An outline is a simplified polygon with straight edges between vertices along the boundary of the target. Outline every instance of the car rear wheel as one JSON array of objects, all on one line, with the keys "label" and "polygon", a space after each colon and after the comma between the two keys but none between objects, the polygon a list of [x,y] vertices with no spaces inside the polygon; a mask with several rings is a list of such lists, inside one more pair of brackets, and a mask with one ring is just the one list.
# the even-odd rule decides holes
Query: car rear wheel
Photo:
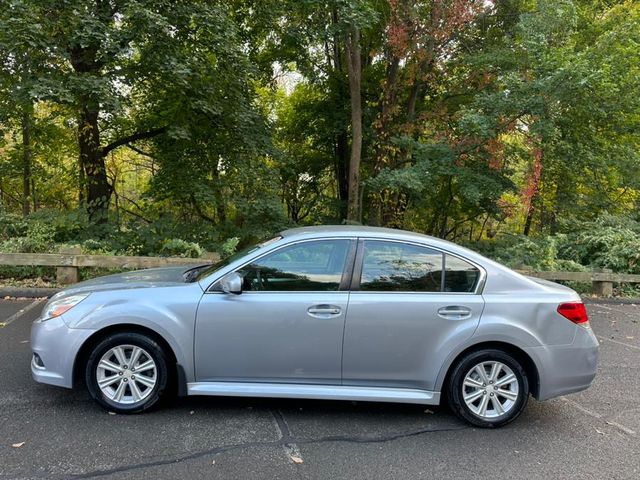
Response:
[{"label": "car rear wheel", "polygon": [[518,360],[511,355],[501,350],[488,349],[469,353],[460,360],[454,369],[450,378],[447,394],[450,406],[456,415],[475,426],[486,428],[493,428],[503,426],[518,417],[526,405],[529,394],[529,386],[526,372]]},{"label": "car rear wheel", "polygon": [[168,373],[166,356],[161,346],[151,338],[138,333],[116,333],[107,337],[95,346],[88,359],[86,369],[86,381],[90,395],[105,409],[119,413],[138,413],[151,408],[163,395],[167,387]]}]

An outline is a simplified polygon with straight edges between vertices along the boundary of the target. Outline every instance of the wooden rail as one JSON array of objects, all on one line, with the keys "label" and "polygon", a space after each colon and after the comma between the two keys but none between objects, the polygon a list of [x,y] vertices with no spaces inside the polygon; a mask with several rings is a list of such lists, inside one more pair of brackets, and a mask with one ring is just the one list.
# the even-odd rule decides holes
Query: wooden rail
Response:
[{"label": "wooden rail", "polygon": [[[161,257],[95,255],[87,255],[79,253],[74,249],[69,249],[63,253],[53,254],[11,253],[0,253],[0,265],[25,266],[52,266],[57,268],[57,281],[61,284],[70,284],[78,281],[78,268],[83,267],[94,267],[124,269],[137,269],[183,265],[195,265],[216,262],[220,257],[212,253],[203,258]],[[590,272],[537,271],[517,270],[523,274],[553,281],[570,281],[586,283],[592,283],[595,293],[604,296],[611,296],[614,283],[640,283],[640,275],[615,273],[606,270]]]},{"label": "wooden rail", "polygon": [[216,262],[220,257],[216,254],[210,254],[203,258],[163,257],[128,256],[90,255],[75,253],[43,254],[25,253],[0,253],[0,265],[25,266],[51,266],[56,267],[56,275],[58,283],[63,284],[76,283],[79,279],[78,268],[83,267],[93,267],[123,269],[141,269],[170,266],[189,265],[196,265]]},{"label": "wooden rail", "polygon": [[640,283],[640,275],[634,274],[614,273],[606,269],[601,271],[585,272],[549,271],[529,271],[517,270],[522,274],[552,281],[571,281],[585,283],[591,283],[593,291],[597,296],[611,296],[613,293],[613,283]]}]

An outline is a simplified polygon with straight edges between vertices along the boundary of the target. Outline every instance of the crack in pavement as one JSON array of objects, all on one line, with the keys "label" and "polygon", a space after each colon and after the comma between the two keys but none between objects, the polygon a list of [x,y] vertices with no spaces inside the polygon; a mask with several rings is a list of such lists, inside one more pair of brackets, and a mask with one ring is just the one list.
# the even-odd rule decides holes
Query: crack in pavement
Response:
[{"label": "crack in pavement", "polygon": [[[274,419],[278,433],[281,438],[287,437],[292,438],[291,430],[281,410],[270,411]],[[290,462],[295,463],[302,463],[303,461],[301,453],[296,443],[291,443],[283,445],[283,449]]]},{"label": "crack in pavement", "polygon": [[[448,427],[426,428],[396,433],[390,435],[376,436],[362,436],[332,435],[315,438],[294,437],[290,433],[288,427],[284,426],[282,438],[271,441],[259,441],[225,445],[203,450],[179,457],[122,466],[76,474],[60,475],[42,474],[47,478],[74,479],[88,479],[160,466],[175,464],[204,457],[210,455],[216,455],[236,450],[263,447],[285,447],[290,444],[305,444],[305,445],[340,442],[362,444],[373,444],[390,442],[400,439],[431,433],[466,430],[472,427],[464,425],[453,425]],[[278,423],[282,420],[273,415]]]}]

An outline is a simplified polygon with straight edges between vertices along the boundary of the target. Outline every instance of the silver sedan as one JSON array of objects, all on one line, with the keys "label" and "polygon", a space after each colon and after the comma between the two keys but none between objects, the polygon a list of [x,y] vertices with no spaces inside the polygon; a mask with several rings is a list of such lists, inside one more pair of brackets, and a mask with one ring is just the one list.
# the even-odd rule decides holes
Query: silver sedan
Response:
[{"label": "silver sedan", "polygon": [[35,381],[69,388],[84,381],[92,397],[105,408],[120,413],[145,412],[173,390],[180,395],[217,395],[397,402],[437,405],[445,401],[459,417],[479,427],[497,427],[512,421],[522,412],[530,394],[540,401],[588,388],[595,375],[599,347],[580,298],[573,290],[554,283],[525,277],[472,251],[442,240],[404,231],[362,227],[342,226],[292,229],[214,265],[153,269],[107,276],[77,284],[51,298],[32,328],[32,373]]}]

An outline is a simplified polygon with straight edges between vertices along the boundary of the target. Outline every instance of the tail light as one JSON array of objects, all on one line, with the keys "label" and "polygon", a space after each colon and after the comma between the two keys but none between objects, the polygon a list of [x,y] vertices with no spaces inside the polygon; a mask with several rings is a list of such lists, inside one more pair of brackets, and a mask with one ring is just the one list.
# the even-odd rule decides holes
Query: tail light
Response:
[{"label": "tail light", "polygon": [[589,322],[589,319],[584,304],[581,302],[571,302],[565,303],[559,305],[557,309],[558,313],[572,322],[576,324],[585,324]]}]

